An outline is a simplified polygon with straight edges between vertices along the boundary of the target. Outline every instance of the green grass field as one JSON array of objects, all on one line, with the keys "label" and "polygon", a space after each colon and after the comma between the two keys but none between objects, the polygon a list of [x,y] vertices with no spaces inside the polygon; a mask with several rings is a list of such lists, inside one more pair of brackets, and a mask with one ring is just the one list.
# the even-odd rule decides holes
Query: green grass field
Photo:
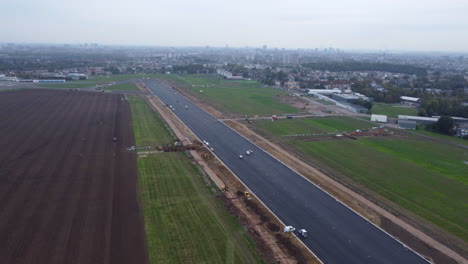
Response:
[{"label": "green grass field", "polygon": [[[244,229],[236,223],[234,218],[228,214],[224,206],[212,193],[196,167],[190,163],[185,153],[161,153],[138,159],[142,207],[143,207],[148,246],[151,263],[261,263],[262,261],[255,251],[253,243],[244,235]],[[130,95],[135,137],[137,146],[156,145],[171,142],[172,138],[159,118],[145,102]]]},{"label": "green grass field", "polygon": [[106,90],[119,90],[132,91],[136,91],[139,89],[132,83],[125,83],[123,84],[119,84],[115,85],[107,86],[101,89]]},{"label": "green grass field", "polygon": [[279,95],[283,96],[287,94],[282,91],[263,87],[260,83],[253,81],[225,80],[215,76],[207,75],[161,75],[157,77],[166,80],[181,89],[184,89],[196,96],[217,109],[224,112],[246,115],[259,115],[263,116],[267,115],[278,114],[296,113],[300,110],[291,106],[278,102],[274,100],[275,96]]},{"label": "green grass field", "polygon": [[427,136],[436,138],[448,141],[455,143],[464,145],[468,146],[468,140],[452,136],[444,134],[439,133],[434,131],[429,131],[422,128],[423,129],[419,129],[412,132],[420,134]]},{"label": "green grass field", "polygon": [[411,108],[403,107],[393,104],[377,103],[373,103],[373,106],[371,111],[373,115],[374,114],[386,115],[389,117],[398,117],[398,115],[409,115],[416,116],[418,111],[415,109]]},{"label": "green grass field", "polygon": [[[401,206],[412,211],[468,242],[468,225],[466,218],[468,199],[467,193],[468,175],[468,158],[468,150],[425,140],[415,136],[395,139],[379,137],[367,138],[361,138],[357,140],[329,140],[308,142],[297,138],[282,139],[285,143],[290,145],[303,157],[313,160],[329,171],[343,175],[396,203]],[[277,128],[274,124],[265,126],[261,121],[258,127],[258,131],[274,135],[282,135],[284,129],[289,129],[286,133],[302,133],[310,120],[298,121],[293,127],[284,122],[284,127]],[[327,124],[336,123],[336,129],[346,127],[346,120],[339,125],[339,120],[332,120]],[[290,129],[302,125],[304,126],[296,129]]]},{"label": "green grass field", "polygon": [[307,118],[285,119],[281,119],[273,122],[264,120],[260,121],[254,121],[256,126],[262,130],[267,131],[275,136],[280,136],[298,134],[317,134],[334,132],[338,133],[349,132],[358,129],[372,128],[373,124],[368,122],[348,117],[320,117],[318,118]]},{"label": "green grass field", "polygon": [[[282,91],[269,88],[264,88],[263,85],[255,81],[241,80],[225,80],[217,76],[209,75],[184,75],[162,74],[118,74],[120,75],[100,76],[91,76],[89,80],[77,81],[74,85],[81,85],[81,82],[93,83],[93,85],[119,81],[135,78],[144,78],[149,77],[162,79],[167,81],[181,89],[184,89],[202,100],[206,103],[223,112],[245,115],[266,115],[296,113],[300,111],[296,108],[279,102],[273,99],[278,95],[284,96],[287,94]],[[63,88],[80,88],[88,86],[75,87],[65,86]]]},{"label": "green grass field", "polygon": [[5,89],[0,89],[0,93],[5,92],[9,92],[16,91],[25,90],[28,88],[9,88]]}]

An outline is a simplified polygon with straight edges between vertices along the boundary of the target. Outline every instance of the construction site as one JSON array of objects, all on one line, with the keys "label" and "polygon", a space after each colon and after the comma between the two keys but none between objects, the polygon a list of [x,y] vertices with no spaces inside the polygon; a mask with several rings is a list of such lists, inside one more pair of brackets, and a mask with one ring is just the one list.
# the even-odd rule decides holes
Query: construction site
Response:
[{"label": "construction site", "polygon": [[[320,263],[295,237],[290,234],[284,232],[282,223],[253,195],[214,154],[217,151],[198,138],[175,116],[169,107],[153,96],[147,96],[146,98],[154,108],[161,116],[174,133],[176,142],[156,147],[159,152],[152,155],[162,155],[166,152],[175,151],[188,151],[194,162],[200,166],[209,179],[213,181],[216,186],[218,191],[214,191],[219,199],[222,201],[231,214],[235,216],[238,222],[245,227],[250,237],[255,243],[258,250],[262,256],[268,263],[272,262],[289,263]],[[148,155],[146,151],[138,155]]]},{"label": "construction site", "polygon": [[[347,179],[340,179],[325,175],[325,173],[329,174],[329,171],[325,171],[313,164],[306,162],[299,156],[294,154],[295,149],[288,146],[273,138],[269,137],[265,138],[257,134],[255,126],[252,126],[252,120],[256,120],[259,118],[248,118],[245,125],[237,118],[229,119],[221,119],[225,117],[219,111],[205,104],[199,103],[197,98],[181,89],[176,90],[196,103],[207,112],[214,116],[219,118],[227,125],[269,153],[326,190],[341,201],[354,210],[358,212],[376,225],[395,235],[402,241],[410,245],[432,259],[432,261],[439,263],[456,263],[455,259],[462,260],[463,258],[456,252],[444,245],[417,229],[407,223],[408,219],[403,220],[385,210],[392,210],[389,208],[383,209],[378,205],[376,200],[370,201],[375,194],[363,196],[363,193],[357,188],[352,187],[352,182]],[[360,139],[373,138],[391,138],[395,139],[408,137],[407,133],[396,133],[396,130],[380,127],[373,127],[371,128],[365,128],[347,132],[328,134],[318,134],[316,138],[310,135],[292,135],[302,141],[313,141],[346,140],[355,141]],[[443,232],[432,226],[432,230],[436,230],[436,236],[440,236],[444,238]],[[447,240],[454,240],[453,237],[447,237]],[[416,217],[410,216],[418,219],[418,224],[422,221]],[[223,186],[224,183],[219,183],[218,186]],[[243,193],[242,189],[239,194]]]}]

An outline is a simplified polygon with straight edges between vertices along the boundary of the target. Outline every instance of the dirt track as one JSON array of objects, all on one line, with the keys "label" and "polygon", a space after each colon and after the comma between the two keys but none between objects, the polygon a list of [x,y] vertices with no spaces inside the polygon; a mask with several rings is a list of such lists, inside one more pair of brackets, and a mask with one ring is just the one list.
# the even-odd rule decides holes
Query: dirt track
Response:
[{"label": "dirt track", "polygon": [[[143,220],[138,203],[136,158],[134,153],[127,152],[123,149],[133,144],[130,108],[120,95],[97,93],[37,90],[0,93],[0,263],[87,263],[148,263]],[[111,142],[114,136],[119,139],[117,143]]]}]

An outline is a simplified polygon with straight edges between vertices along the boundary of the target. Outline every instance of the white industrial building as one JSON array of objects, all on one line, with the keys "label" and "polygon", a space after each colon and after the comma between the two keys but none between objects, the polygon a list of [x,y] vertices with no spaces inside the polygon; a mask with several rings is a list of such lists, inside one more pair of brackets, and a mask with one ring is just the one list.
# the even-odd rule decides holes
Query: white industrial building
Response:
[{"label": "white industrial building", "polygon": [[420,102],[420,98],[405,96],[401,96],[400,99],[402,104],[404,104],[414,106],[418,105]]},{"label": "white industrial building", "polygon": [[352,112],[357,113],[367,113],[368,111],[368,109],[359,105],[351,104],[343,102],[336,102],[336,106],[338,106],[346,109]]},{"label": "white industrial building", "polygon": [[222,69],[218,69],[217,72],[218,74],[222,76],[226,79],[231,80],[242,80],[244,79],[243,76],[240,76],[234,75],[230,72]]},{"label": "white industrial building", "polygon": [[429,124],[437,122],[439,118],[429,117],[412,116],[402,115],[398,115],[398,125],[400,128],[409,129],[416,129],[417,124]]},{"label": "white industrial building", "polygon": [[342,101],[350,103],[352,103],[358,100],[370,101],[368,100],[371,100],[367,97],[363,95],[358,93],[353,93],[355,94],[334,94],[333,93],[332,98],[338,101]]},{"label": "white industrial building", "polygon": [[16,77],[11,77],[3,75],[3,76],[0,77],[0,81],[6,81],[13,82],[17,82],[20,80]]},{"label": "white industrial building", "polygon": [[419,102],[420,98],[406,96],[402,96],[399,98],[403,101],[415,102]]},{"label": "white industrial building", "polygon": [[329,103],[335,104],[338,102],[334,100],[327,96],[321,94],[315,93],[314,93],[312,94],[311,95],[324,101],[331,102]]},{"label": "white industrial building", "polygon": [[64,83],[67,81],[63,79],[40,79],[38,80],[33,80],[33,83]]},{"label": "white industrial building", "polygon": [[317,94],[327,95],[338,94],[342,93],[343,92],[339,89],[309,89],[308,94],[312,95]]},{"label": "white industrial building", "polygon": [[67,77],[73,80],[88,79],[88,76],[86,74],[78,73],[71,73],[67,74]]},{"label": "white industrial building", "polygon": [[385,123],[387,123],[387,117],[386,115],[382,115],[372,114],[371,117],[371,121]]}]

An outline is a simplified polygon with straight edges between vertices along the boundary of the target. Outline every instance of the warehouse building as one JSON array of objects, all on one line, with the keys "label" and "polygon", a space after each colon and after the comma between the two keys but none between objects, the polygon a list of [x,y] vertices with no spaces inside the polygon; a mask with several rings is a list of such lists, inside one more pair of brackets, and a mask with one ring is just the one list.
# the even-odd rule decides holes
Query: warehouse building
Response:
[{"label": "warehouse building", "polygon": [[405,96],[401,96],[400,99],[401,104],[411,106],[418,106],[420,103],[420,98]]},{"label": "warehouse building", "polygon": [[342,92],[340,89],[309,89],[308,92],[308,94],[313,95],[319,94],[326,95],[338,94]]},{"label": "warehouse building", "polygon": [[0,81],[16,82],[20,81],[19,80],[17,77],[13,77],[2,75],[4,76],[0,76]]},{"label": "warehouse building", "polygon": [[338,101],[350,103],[353,103],[359,100],[369,101],[369,98],[363,95],[359,94],[334,94],[333,93],[332,98]]},{"label": "warehouse building", "polygon": [[468,136],[468,126],[460,126],[456,128],[456,136],[460,137],[464,137]]},{"label": "warehouse building", "polygon": [[368,111],[368,109],[359,105],[344,103],[346,102],[337,102],[336,105],[340,107],[344,108],[355,113],[367,113]]},{"label": "warehouse building", "polygon": [[423,125],[431,124],[437,122],[439,118],[435,117],[424,117],[416,116],[398,115],[398,125],[400,128],[407,129],[416,129],[416,128],[418,124],[425,124]]},{"label": "warehouse building", "polygon": [[64,83],[67,81],[63,79],[40,79],[38,80],[33,80],[33,83]]},{"label": "warehouse building", "polygon": [[382,115],[372,114],[371,117],[371,121],[385,123],[387,123],[387,117],[386,115]]},{"label": "warehouse building", "polygon": [[87,80],[88,78],[89,77],[85,74],[79,73],[69,73],[68,75],[67,73],[67,78],[69,78],[73,80]]}]

